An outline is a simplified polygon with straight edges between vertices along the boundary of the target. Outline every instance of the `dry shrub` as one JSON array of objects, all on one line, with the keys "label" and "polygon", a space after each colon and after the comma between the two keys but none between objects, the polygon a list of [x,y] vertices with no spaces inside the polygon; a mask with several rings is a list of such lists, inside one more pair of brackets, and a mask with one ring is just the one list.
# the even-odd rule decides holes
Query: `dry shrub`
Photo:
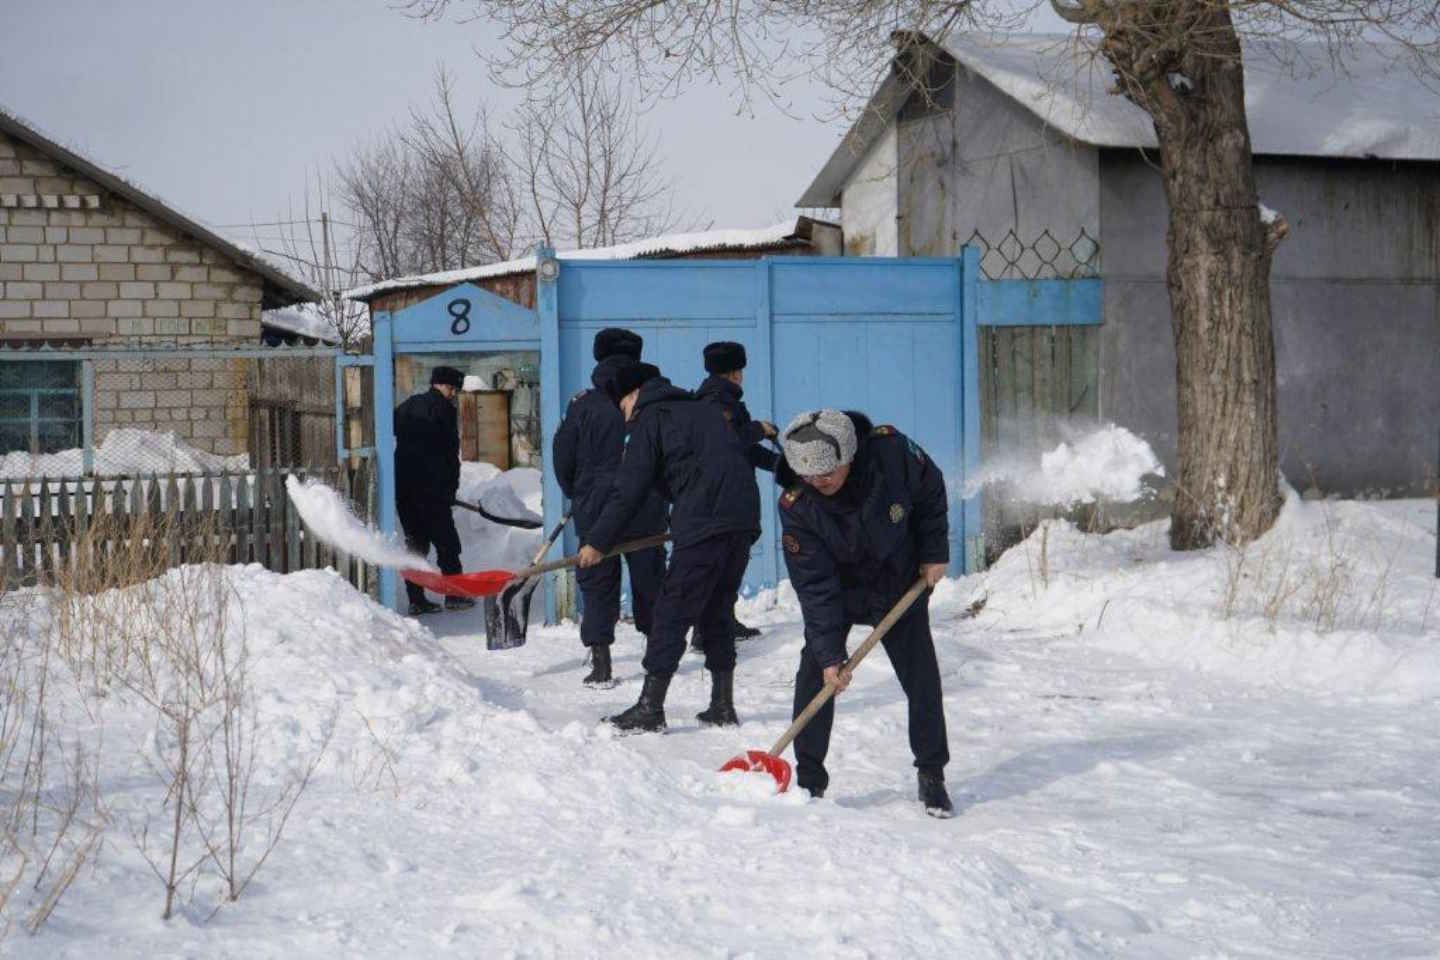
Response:
[{"label": "dry shrub", "polygon": [[1332,507],[1322,503],[1325,525],[1323,548],[1316,557],[1300,557],[1290,536],[1276,533],[1260,541],[1243,544],[1221,541],[1216,548],[1223,570],[1218,612],[1224,620],[1239,615],[1261,616],[1273,632],[1279,620],[1289,617],[1309,624],[1322,634],[1339,629],[1382,629],[1394,555],[1383,551],[1372,573],[1360,560],[1372,557],[1374,546],[1355,536],[1344,536]]},{"label": "dry shrub", "polygon": [[[213,880],[220,890],[214,909],[238,897],[273,851],[329,740],[334,718],[323,730],[320,746],[302,768],[263,786],[256,777],[258,724],[243,607],[227,568],[231,537],[213,514],[184,515],[172,508],[117,516],[100,510],[73,537],[66,556],[40,588],[0,596],[7,640],[0,654],[0,680],[11,693],[0,712],[0,793],[5,819],[0,837],[0,916],[8,928],[26,882],[35,889],[26,926],[33,932],[49,915],[111,822],[103,810],[99,764],[102,725],[99,707],[117,691],[124,691],[150,707],[156,728],[144,760],[164,786],[158,807],[128,818],[128,834],[164,888],[163,917],[172,917],[185,890],[193,897],[201,880]],[[60,692],[66,708],[84,710],[84,719],[58,711]]]}]

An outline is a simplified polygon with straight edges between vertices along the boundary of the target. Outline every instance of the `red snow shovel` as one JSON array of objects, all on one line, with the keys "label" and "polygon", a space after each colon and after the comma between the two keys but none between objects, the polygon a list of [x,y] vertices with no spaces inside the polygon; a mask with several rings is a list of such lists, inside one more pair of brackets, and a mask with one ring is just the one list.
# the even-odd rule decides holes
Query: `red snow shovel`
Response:
[{"label": "red snow shovel", "polygon": [[[769,751],[752,750],[732,758],[720,768],[720,772],[738,771],[768,773],[777,783],[777,792],[785,793],[792,780],[791,765],[780,755],[813,717],[836,692],[835,685],[826,683]],[[842,672],[852,671],[905,613],[928,586],[922,577],[902,596],[842,667]]]},{"label": "red snow shovel", "polygon": [[[525,568],[518,571],[491,570],[447,575],[441,573],[411,569],[401,571],[402,578],[445,596],[484,597],[500,593],[506,585],[515,580],[529,578],[578,564],[578,555]],[[670,540],[670,534],[659,534],[619,545],[604,555],[607,558],[634,551],[658,546]]]}]

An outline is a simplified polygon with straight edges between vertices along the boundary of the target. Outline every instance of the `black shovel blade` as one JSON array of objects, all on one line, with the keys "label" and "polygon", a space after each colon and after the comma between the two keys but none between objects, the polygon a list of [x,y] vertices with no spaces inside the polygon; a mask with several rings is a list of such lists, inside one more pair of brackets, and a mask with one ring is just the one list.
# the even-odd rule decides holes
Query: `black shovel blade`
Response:
[{"label": "black shovel blade", "polygon": [[506,587],[498,597],[486,597],[485,602],[487,649],[498,650],[515,648],[525,644],[531,598],[541,579],[537,577],[521,581]]}]

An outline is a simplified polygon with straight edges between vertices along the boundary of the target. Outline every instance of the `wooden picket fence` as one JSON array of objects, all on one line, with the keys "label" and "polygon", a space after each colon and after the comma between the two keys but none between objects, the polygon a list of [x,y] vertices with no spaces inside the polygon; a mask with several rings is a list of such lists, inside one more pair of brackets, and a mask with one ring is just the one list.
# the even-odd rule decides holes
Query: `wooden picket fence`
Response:
[{"label": "wooden picket fence", "polygon": [[71,561],[75,548],[89,530],[92,549],[117,551],[134,530],[160,531],[170,567],[201,559],[239,564],[258,563],[278,573],[332,567],[362,592],[376,594],[376,567],[337,551],[308,533],[285,492],[285,476],[313,477],[338,489],[365,519],[375,515],[375,476],[368,460],[356,466],[266,469],[239,474],[224,473],[86,478],[46,478],[0,482],[0,588],[52,583]]}]

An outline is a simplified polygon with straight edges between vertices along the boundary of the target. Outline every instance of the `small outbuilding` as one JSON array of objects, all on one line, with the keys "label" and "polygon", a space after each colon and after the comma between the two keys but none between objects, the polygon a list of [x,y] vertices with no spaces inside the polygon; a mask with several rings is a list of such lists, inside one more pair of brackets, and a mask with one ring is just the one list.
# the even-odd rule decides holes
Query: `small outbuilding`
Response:
[{"label": "small outbuilding", "polygon": [[[1098,328],[991,328],[981,339],[985,450],[1047,443],[1072,414],[1114,421],[1144,436],[1173,470],[1176,453],[1175,362],[1165,275],[1167,211],[1151,122],[1139,108],[1112,93],[1109,65],[1068,36],[959,35],[943,44],[925,43],[894,65],[856,124],[797,202],[797,207],[836,209],[848,253],[899,256],[956,255],[966,243],[980,247],[987,277],[1097,276],[1103,280],[1103,325]],[[1283,472],[1297,488],[1346,495],[1422,495],[1435,478],[1435,396],[1440,384],[1440,102],[1382,45],[1362,45],[1345,71],[1336,72],[1322,48],[1277,43],[1246,58],[1246,95],[1260,202],[1286,215],[1292,231],[1273,259],[1272,296],[1279,388],[1279,440]]]}]

